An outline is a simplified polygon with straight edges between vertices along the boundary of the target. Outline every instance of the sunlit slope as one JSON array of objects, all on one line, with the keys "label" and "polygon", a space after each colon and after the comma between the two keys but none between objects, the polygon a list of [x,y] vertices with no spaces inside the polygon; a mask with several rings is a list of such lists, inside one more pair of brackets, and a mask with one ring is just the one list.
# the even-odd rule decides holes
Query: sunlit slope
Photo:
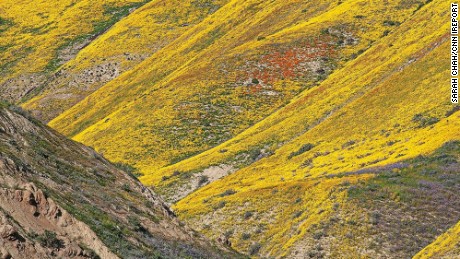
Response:
[{"label": "sunlit slope", "polygon": [[228,0],[212,1],[167,1],[157,0],[146,4],[116,24],[109,30],[78,53],[75,59],[71,60],[62,67],[57,75],[47,82],[40,94],[22,106],[27,109],[32,111],[44,121],[49,121],[87,96],[106,83],[112,80],[124,72],[132,68],[175,39],[209,15],[214,12],[224,3]]},{"label": "sunlit slope", "polygon": [[[334,204],[332,213],[317,226],[312,226],[305,238],[295,244],[291,254],[301,257],[348,258],[358,258],[363,254],[370,258],[410,258],[432,242],[439,235],[447,230],[460,219],[460,141],[452,141],[445,144],[434,152],[398,163],[371,169],[366,172],[376,176],[366,181],[361,181],[356,183],[344,182],[340,188],[346,190],[347,196],[345,202]],[[449,251],[450,256],[445,258],[456,258],[459,252],[454,249],[446,247],[445,251]],[[348,172],[348,174],[362,174],[362,171]],[[451,240],[457,239],[453,234]]]},{"label": "sunlit slope", "polygon": [[18,101],[31,91],[39,87],[46,81],[48,76],[53,73],[58,66],[71,59],[86,44],[128,13],[146,2],[145,0],[114,0],[100,1],[78,0],[46,1],[24,0],[19,1],[1,0],[0,6],[0,97],[14,102]]},{"label": "sunlit slope", "polygon": [[[416,16],[400,26],[396,33],[392,33],[378,41],[376,45],[367,51],[358,59],[350,62],[342,69],[335,72],[319,86],[303,92],[284,107],[234,138],[216,147],[191,158],[142,177],[142,181],[146,184],[155,186],[160,189],[166,189],[165,196],[172,196],[166,191],[176,189],[178,185],[188,184],[188,178],[178,177],[177,171],[187,176],[191,174],[196,175],[206,169],[216,166],[230,166],[237,168],[243,167],[263,157],[270,155],[279,147],[315,127],[332,116],[343,113],[342,108],[346,105],[386,82],[408,66],[425,55],[447,39],[447,23],[438,24],[431,22],[430,17],[434,15],[437,19],[442,20],[443,10],[426,8],[419,11]],[[439,106],[443,109],[451,109],[446,98]],[[420,104],[413,103],[414,99],[408,99],[406,103],[411,104],[410,109]],[[407,117],[408,127],[413,127],[412,117]],[[331,136],[333,141],[344,141],[340,145],[348,141],[335,138],[337,136]],[[391,126],[402,123],[395,117]],[[422,75],[426,74],[424,69],[418,72]],[[441,115],[424,114],[424,116],[437,116]],[[441,85],[439,74],[436,78]],[[295,30],[289,30],[291,34],[295,34]],[[337,125],[332,125],[332,129],[337,129]],[[363,109],[357,106],[357,112]],[[293,148],[299,149],[301,145]],[[302,25],[295,28],[303,28]],[[447,89],[444,95],[448,95]]]},{"label": "sunlit slope", "polygon": [[420,5],[417,1],[409,4],[356,1],[347,1],[340,4],[335,1],[241,1],[233,0],[196,26],[137,66],[106,85],[52,121],[50,125],[67,135],[95,148],[114,161],[132,164],[140,169],[145,174],[155,174],[157,169],[189,157],[224,142],[268,115],[287,102],[302,90],[313,87],[338,67],[362,53],[371,43],[396,28],[398,24],[412,15]]},{"label": "sunlit slope", "polygon": [[[233,233],[230,240],[237,250],[274,256],[287,255],[303,257],[310,250],[303,247],[313,247],[323,235],[315,233],[318,226],[330,220],[335,206],[346,204],[347,188],[341,187],[360,182],[365,184],[373,175],[368,171],[377,166],[384,166],[423,154],[431,153],[447,141],[459,139],[460,115],[449,102],[449,71],[448,56],[449,51],[448,32],[448,22],[445,18],[448,7],[444,1],[433,1],[398,29],[340,71],[334,74],[317,88],[306,92],[273,116],[269,117],[266,125],[265,140],[277,135],[283,136],[281,127],[292,136],[300,135],[281,147],[271,152],[275,153],[198,190],[177,203],[175,207],[181,217],[212,237]],[[385,244],[389,247],[371,247],[352,249],[350,245],[347,257],[365,256],[378,257],[389,250],[390,244]],[[343,245],[329,248],[328,254],[345,251]],[[244,146],[251,142],[248,138],[232,144]],[[291,112],[291,114],[277,121],[277,116]],[[344,232],[327,238],[331,239],[347,234]],[[249,130],[262,128],[264,121]],[[402,252],[406,256],[414,251],[410,249]],[[171,177],[177,180],[181,174]],[[335,108],[329,105],[339,103]],[[149,182],[147,175],[143,182]],[[279,134],[270,135],[273,131]]]},{"label": "sunlit slope", "polygon": [[431,244],[418,253],[414,258],[456,258],[460,256],[460,246],[459,248],[460,240],[460,223],[459,223],[440,236]]}]

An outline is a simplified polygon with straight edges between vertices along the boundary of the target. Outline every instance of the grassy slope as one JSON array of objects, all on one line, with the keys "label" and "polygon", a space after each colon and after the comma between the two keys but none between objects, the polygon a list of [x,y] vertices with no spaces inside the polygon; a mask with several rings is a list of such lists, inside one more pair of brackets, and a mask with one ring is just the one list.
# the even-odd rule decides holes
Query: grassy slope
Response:
[{"label": "grassy slope", "polygon": [[[355,185],[346,185],[342,188],[347,189],[348,198],[346,202],[337,207],[333,214],[316,229],[323,236],[315,238],[327,251],[326,247],[332,247],[334,252],[345,251],[351,257],[354,252],[362,253],[365,249],[370,248],[376,252],[367,253],[376,258],[383,254],[391,258],[407,258],[414,255],[457,222],[460,218],[460,212],[459,208],[460,198],[459,192],[460,186],[460,142],[453,141],[447,143],[431,154],[417,157],[400,164],[394,164],[373,172],[377,175],[370,180],[361,182]],[[450,248],[451,256],[459,252]],[[328,236],[337,237],[332,241]]]},{"label": "grassy slope", "polygon": [[[141,0],[110,0],[102,2],[97,2],[85,0],[65,0],[56,2],[23,0],[19,1],[11,1],[7,0],[0,3],[1,18],[0,23],[0,52],[1,56],[0,63],[0,86],[5,87],[14,87],[14,84],[9,86],[8,82],[24,82],[24,79],[43,82],[45,76],[57,69],[60,63],[59,51],[83,42],[101,33],[127,13],[129,7],[137,7],[145,2]],[[14,91],[9,95],[7,89],[3,89],[2,97],[16,102],[24,96],[26,92]],[[35,78],[29,77],[35,74]]]},{"label": "grassy slope", "polygon": [[[226,5],[132,70],[125,73],[49,123],[51,126],[81,142],[94,147],[114,161],[132,164],[158,180],[157,169],[169,165],[217,145],[228,139],[262,119],[284,104],[302,90],[313,86],[332,70],[349,60],[357,49],[365,49],[386,31],[396,27],[383,25],[386,20],[405,21],[417,8],[419,3],[404,4],[394,3],[386,4],[377,2],[369,4],[365,1],[347,1],[338,5],[336,1],[309,2],[299,1],[246,1],[242,3],[235,0]],[[316,64],[324,68],[323,72],[309,68]],[[253,77],[261,81],[260,85],[250,83]]]},{"label": "grassy slope", "polygon": [[459,238],[460,234],[460,223],[459,223],[440,236],[431,244],[418,253],[414,258],[454,258],[459,256],[460,254],[459,244],[460,242]]},{"label": "grassy slope", "polygon": [[[228,152],[234,156],[238,151],[265,140],[274,142],[291,141],[275,151],[273,155],[263,159],[199,190],[177,203],[176,208],[180,215],[211,236],[221,235],[226,231],[234,229],[234,246],[241,251],[261,246],[261,255],[284,255],[313,228],[329,217],[333,211],[333,203],[345,203],[346,192],[338,187],[345,182],[351,184],[371,178],[370,174],[358,174],[342,177],[325,177],[340,173],[393,163],[425,153],[432,152],[447,141],[458,138],[460,120],[458,112],[452,115],[453,107],[449,103],[447,91],[439,91],[443,85],[448,85],[448,66],[445,62],[448,51],[448,24],[445,18],[447,6],[443,1],[433,1],[397,30],[340,71],[335,73],[318,87],[305,92],[284,108],[223,146],[177,165],[181,169],[186,171],[225,161]],[[252,220],[244,220],[241,214],[247,210],[258,216]],[[314,148],[303,153],[294,153],[307,143],[312,143]],[[250,241],[242,237],[244,233],[253,235]],[[224,149],[231,150],[224,153],[215,151]],[[147,175],[143,180],[148,183],[150,179]],[[365,256],[367,251],[356,251]]]},{"label": "grassy slope", "polygon": [[[435,45],[446,40],[445,30],[437,30],[437,24],[432,23],[427,19],[431,14],[425,13],[406,25],[398,28],[399,33],[393,33],[383,39],[375,46],[364,53],[362,57],[350,62],[345,68],[334,73],[323,83],[319,86],[303,92],[289,103],[285,108],[281,109],[229,141],[189,159],[148,175],[142,178],[143,183],[164,186],[173,185],[181,179],[172,177],[169,181],[161,182],[163,175],[170,176],[177,171],[186,173],[200,171],[213,165],[230,164],[241,167],[253,162],[253,159],[241,159],[243,154],[256,157],[264,149],[271,153],[281,145],[301,135],[316,126],[330,117],[341,113],[344,106],[362,96],[370,90],[379,86],[386,80],[394,80],[390,77],[414,60],[424,55]],[[299,25],[289,31],[289,35],[295,35],[304,29],[306,25]],[[353,139],[349,134],[349,139],[340,139],[339,146],[348,141],[362,138],[357,136]],[[395,116],[390,123],[391,127],[396,124],[404,125]],[[447,100],[439,106],[446,110],[451,109]],[[300,149],[301,144],[295,144],[287,147],[288,150]],[[409,127],[413,127],[410,123],[412,117],[405,117],[405,124]],[[368,161],[378,159],[374,156],[366,157]],[[419,20],[424,23],[413,27],[414,23]],[[384,130],[389,130],[390,126],[386,128],[382,125],[378,125]],[[426,33],[425,25],[433,33]],[[331,136],[332,140],[337,141],[336,134]],[[377,131],[365,133],[372,136]],[[439,111],[437,116],[443,115],[443,111]],[[425,107],[420,107],[422,113]],[[348,14],[352,17],[357,14]],[[412,135],[412,130],[407,133]],[[408,116],[402,113],[402,117]],[[308,23],[317,24],[312,21]],[[388,47],[390,41],[392,46]],[[351,127],[355,125],[350,122]]]},{"label": "grassy slope", "polygon": [[[43,119],[48,121],[74,105],[122,72],[129,70],[160,49],[174,40],[191,27],[203,20],[208,15],[214,12],[227,1],[186,1],[174,2],[157,0],[146,4],[116,24],[109,30],[86,47],[73,59],[60,68],[60,74],[48,82],[46,88],[37,96],[23,105],[27,110],[32,110]],[[116,70],[116,74],[107,78],[107,74],[114,74]]]}]

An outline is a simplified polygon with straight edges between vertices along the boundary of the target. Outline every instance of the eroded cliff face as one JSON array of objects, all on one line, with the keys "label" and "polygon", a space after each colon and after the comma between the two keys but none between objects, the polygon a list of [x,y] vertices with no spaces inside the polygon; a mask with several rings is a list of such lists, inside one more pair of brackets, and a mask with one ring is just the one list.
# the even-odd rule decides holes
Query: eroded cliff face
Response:
[{"label": "eroded cliff face", "polygon": [[[109,250],[89,227],[76,219],[54,202],[54,200],[47,198],[45,194],[32,183],[17,185],[17,180],[12,179],[9,182],[13,184],[13,188],[9,188],[5,187],[0,189],[0,207],[2,208],[0,212],[0,251],[3,258],[24,258],[28,256],[38,256],[42,258],[52,257],[77,258],[94,258],[96,254],[103,258],[119,258]],[[4,161],[0,161],[0,165],[3,170],[6,167]],[[38,233],[47,233],[40,235]]]},{"label": "eroded cliff face", "polygon": [[13,108],[0,108],[0,252],[3,258],[25,258],[29,255],[35,258],[63,257],[68,258],[136,258],[162,256],[168,258],[177,258],[190,257],[194,258],[233,257],[238,256],[222,245],[216,246],[177,220],[173,212],[150,190],[139,183],[133,175],[114,166],[90,148],[84,146],[69,140],[24,114]]}]

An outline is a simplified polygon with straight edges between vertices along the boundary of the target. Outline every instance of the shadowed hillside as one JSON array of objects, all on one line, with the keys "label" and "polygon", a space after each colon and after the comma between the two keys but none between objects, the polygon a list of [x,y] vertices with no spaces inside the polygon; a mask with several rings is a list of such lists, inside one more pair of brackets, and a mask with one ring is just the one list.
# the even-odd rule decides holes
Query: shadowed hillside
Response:
[{"label": "shadowed hillside", "polygon": [[431,244],[417,254],[414,258],[454,258],[460,256],[459,243],[460,243],[459,236],[460,231],[459,227],[459,223],[450,229],[445,233],[439,237]]},{"label": "shadowed hillside", "polygon": [[224,257],[231,258],[238,257],[235,253],[219,248],[177,220],[173,212],[153,193],[138,182],[129,172],[120,170],[92,150],[65,138],[34,120],[17,113],[15,108],[0,107],[0,217],[1,223],[0,252],[4,258],[23,258],[28,255],[37,258],[61,257],[92,258],[211,258]]}]

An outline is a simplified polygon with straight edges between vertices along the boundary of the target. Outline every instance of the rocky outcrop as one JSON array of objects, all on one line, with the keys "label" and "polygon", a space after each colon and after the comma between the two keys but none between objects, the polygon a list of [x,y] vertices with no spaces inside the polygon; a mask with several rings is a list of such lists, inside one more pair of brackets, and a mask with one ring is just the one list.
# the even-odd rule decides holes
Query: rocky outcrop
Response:
[{"label": "rocky outcrop", "polygon": [[43,125],[16,108],[0,108],[0,251],[2,258],[48,258],[52,257],[71,258],[148,258],[161,256],[167,258],[231,258],[239,256],[221,244],[214,244],[179,221],[172,210],[154,193],[143,185],[130,173],[119,169],[91,149],[67,139]]},{"label": "rocky outcrop", "polygon": [[[42,257],[51,257],[55,256],[67,258],[88,258],[92,257],[92,251],[87,250],[83,247],[91,247],[94,252],[103,258],[119,258],[104,245],[93,231],[83,223],[77,220],[66,211],[59,206],[51,199],[47,198],[43,192],[32,183],[28,183],[15,187],[18,189],[0,188],[0,205],[1,209],[0,218],[0,243],[2,247],[1,253],[3,258],[20,258],[27,254],[33,255],[38,254]],[[46,236],[46,233],[53,233],[53,236]]]},{"label": "rocky outcrop", "polygon": [[11,78],[7,80],[0,84],[1,93],[0,94],[0,98],[12,102],[16,102],[20,100],[27,95],[32,91],[43,85],[46,81],[46,75],[43,73],[31,73],[27,74],[22,74],[16,77]]},{"label": "rocky outcrop", "polygon": [[[1,235],[3,242],[13,242],[12,246],[4,245],[5,254],[10,254],[21,253],[24,247],[30,243],[37,253],[39,251],[48,256],[59,256],[68,258],[79,257],[84,257],[89,254],[79,245],[83,244],[90,247],[99,255],[104,258],[117,258],[100,240],[94,232],[87,226],[83,223],[77,220],[53,201],[52,199],[47,198],[45,194],[32,183],[25,183],[27,184],[16,185],[15,189],[4,188],[0,189],[0,206],[3,212],[2,228]],[[44,247],[37,240],[37,235],[45,233],[45,231],[57,234],[56,238],[57,242],[63,244],[53,247]],[[8,217],[12,218],[19,225],[15,227],[9,222]],[[22,236],[19,232],[27,233]]]}]

